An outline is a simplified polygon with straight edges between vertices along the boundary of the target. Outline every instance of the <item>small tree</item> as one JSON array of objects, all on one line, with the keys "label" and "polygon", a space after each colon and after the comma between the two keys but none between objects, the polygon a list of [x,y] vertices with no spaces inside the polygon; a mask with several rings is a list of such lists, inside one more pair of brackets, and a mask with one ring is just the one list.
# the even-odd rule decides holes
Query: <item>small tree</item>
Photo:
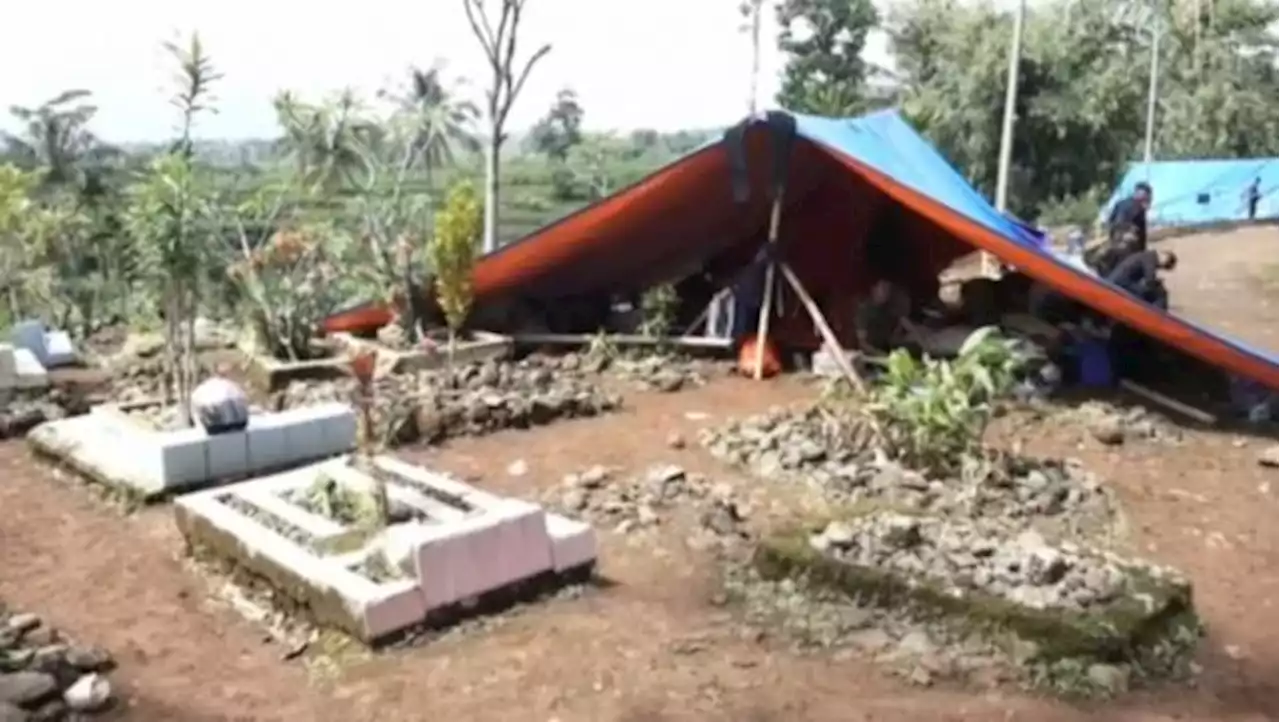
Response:
[{"label": "small tree", "polygon": [[456,339],[470,311],[473,299],[472,272],[482,228],[482,210],[474,188],[469,182],[460,182],[449,191],[445,204],[437,216],[435,234],[430,246],[430,253],[438,302],[449,329],[449,353],[451,359]]},{"label": "small tree", "polygon": [[148,259],[148,279],[159,288],[164,312],[166,374],[169,380],[168,391],[176,396],[183,424],[191,425],[190,394],[196,373],[195,362],[194,325],[203,277],[204,254],[215,243],[208,232],[211,193],[196,165],[191,134],[197,115],[209,109],[207,102],[210,85],[219,78],[201,44],[198,35],[193,34],[185,48],[168,42],[165,47],[179,63],[178,89],[170,102],[180,110],[179,136],[169,151],[157,158],[140,181],[131,188],[126,224],[134,237],[143,247]]},{"label": "small tree", "polygon": [[485,179],[483,241],[484,252],[491,252],[497,248],[497,227],[498,223],[500,150],[506,140],[505,129],[508,116],[534,65],[551,50],[550,44],[544,44],[524,61],[521,67],[517,60],[517,39],[521,19],[527,0],[499,0],[500,7],[496,18],[491,17],[484,0],[462,0],[473,33],[481,45],[489,66],[490,84],[486,94],[486,112],[490,130],[485,147]]}]

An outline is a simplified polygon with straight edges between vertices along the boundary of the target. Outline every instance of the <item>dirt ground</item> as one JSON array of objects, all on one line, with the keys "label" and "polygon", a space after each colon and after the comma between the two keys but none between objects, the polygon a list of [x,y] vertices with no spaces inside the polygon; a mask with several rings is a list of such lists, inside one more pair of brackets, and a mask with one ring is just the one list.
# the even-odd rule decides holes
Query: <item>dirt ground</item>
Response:
[{"label": "dirt ground", "polygon": [[[481,631],[453,634],[419,648],[391,651],[351,661],[334,676],[316,676],[301,661],[281,662],[281,648],[265,642],[262,631],[209,597],[207,583],[181,563],[177,534],[164,507],[123,518],[79,487],[35,466],[17,442],[0,446],[0,597],[117,654],[121,668],[112,676],[126,700],[115,718],[141,722],[239,720],[399,721],[451,719],[550,722],[677,722],[681,721],[788,722],[1060,721],[1153,722],[1159,720],[1248,721],[1277,719],[1277,472],[1256,465],[1257,452],[1276,441],[1190,431],[1183,446],[1133,444],[1111,449],[1079,441],[1079,429],[1025,426],[996,436],[999,443],[1023,440],[1029,451],[1077,457],[1113,484],[1123,500],[1142,552],[1186,571],[1196,584],[1196,602],[1210,628],[1198,661],[1204,668],[1195,685],[1139,693],[1106,705],[1081,707],[1006,691],[910,688],[864,660],[836,654],[795,655],[782,641],[745,634],[715,602],[715,571],[705,555],[687,550],[678,524],[648,544],[602,532],[602,574],[611,584],[575,599],[560,599],[511,614]],[[814,391],[787,380],[762,385],[725,378],[700,389],[671,395],[629,394],[627,411],[599,419],[568,422],[533,431],[507,432],[407,455],[476,479],[481,486],[531,497],[566,474],[598,463],[637,471],[668,461],[740,486],[757,502],[752,518],[770,515],[772,497],[709,458],[693,443],[679,451],[667,444],[673,430],[694,442],[697,427],[810,396]],[[1276,261],[1274,228],[1169,240],[1181,259],[1170,288],[1180,311],[1274,352],[1277,321],[1275,291],[1262,291],[1261,265]],[[526,461],[528,473],[511,477],[506,468],[515,460]]]}]

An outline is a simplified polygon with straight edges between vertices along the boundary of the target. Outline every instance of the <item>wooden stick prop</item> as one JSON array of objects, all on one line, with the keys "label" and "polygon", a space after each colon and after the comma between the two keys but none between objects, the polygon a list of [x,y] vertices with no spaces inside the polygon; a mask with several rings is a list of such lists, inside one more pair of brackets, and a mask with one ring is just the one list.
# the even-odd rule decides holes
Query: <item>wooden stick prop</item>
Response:
[{"label": "wooden stick prop", "polygon": [[865,386],[862,379],[847,357],[836,336],[814,300],[803,286],[798,277],[787,263],[780,261],[780,267],[784,277],[788,282],[809,314],[813,323],[823,338],[826,345],[835,358],[847,380],[860,392],[865,391]]},{"label": "wooden stick prop", "polygon": [[[757,326],[754,376],[755,380],[763,380],[764,353],[767,340],[775,282],[775,265],[771,255],[766,255],[766,271],[764,291]],[[774,197],[771,209],[767,242],[771,248],[776,249],[778,235],[781,217],[783,193],[779,191]]]}]

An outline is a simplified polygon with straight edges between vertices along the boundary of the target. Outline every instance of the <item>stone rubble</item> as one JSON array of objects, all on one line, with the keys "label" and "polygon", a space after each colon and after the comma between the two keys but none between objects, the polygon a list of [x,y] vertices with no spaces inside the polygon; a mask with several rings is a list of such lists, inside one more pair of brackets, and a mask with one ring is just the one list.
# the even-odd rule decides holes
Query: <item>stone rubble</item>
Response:
[{"label": "stone rubble", "polygon": [[1002,599],[1026,608],[1085,612],[1099,609],[1121,597],[1137,593],[1130,586],[1135,574],[1186,585],[1172,570],[1144,564],[1140,570],[1112,556],[1091,552],[1069,542],[1054,546],[1030,529],[1015,535],[996,525],[968,523],[888,512],[879,512],[830,523],[823,531],[810,537],[811,547],[844,563],[891,572],[900,578],[931,584],[956,597],[975,592]]},{"label": "stone rubble", "polygon": [[733,489],[728,484],[715,484],[705,477],[672,464],[657,464],[640,474],[617,478],[616,472],[599,465],[566,476],[559,486],[545,494],[544,504],[572,516],[584,518],[601,528],[620,534],[642,533],[667,524],[672,516],[681,511],[694,513],[699,528],[718,540],[726,543],[749,538],[744,523],[747,517],[746,506],[736,499]]},{"label": "stone rubble", "polygon": [[887,458],[877,450],[854,443],[834,419],[817,407],[800,412],[778,409],[701,432],[701,442],[712,455],[771,482],[800,481],[812,484],[831,500],[840,503],[884,502],[890,505],[940,515],[995,518],[1019,526],[1034,526],[1055,537],[1074,536],[1084,532],[1113,533],[1118,522],[1114,499],[1097,478],[1075,463],[1008,456],[967,460],[959,479],[932,480]]},{"label": "stone rubble", "polygon": [[1085,429],[1094,440],[1106,446],[1117,446],[1129,442],[1152,442],[1166,444],[1180,444],[1184,438],[1183,431],[1162,415],[1139,406],[1124,407],[1102,401],[1088,401],[1077,407],[1057,411],[1062,421],[1078,425]]},{"label": "stone rubble", "polygon": [[724,365],[667,352],[643,352],[632,350],[611,355],[589,352],[568,354],[558,358],[562,368],[573,371],[582,370],[590,373],[605,374],[618,378],[642,390],[669,393],[704,385],[710,376],[728,367]]},{"label": "stone rubble", "polygon": [[[577,374],[567,373],[550,358],[532,357],[518,361],[491,361],[445,369],[390,376],[376,380],[375,425],[384,436],[398,444],[419,440],[431,442],[452,436],[478,435],[508,428],[523,428],[546,424],[559,419],[596,416],[616,409],[622,404],[619,396],[605,392]],[[292,383],[275,401],[276,408],[288,408],[330,401],[352,402],[356,393],[354,379]]]},{"label": "stone rubble", "polygon": [[73,644],[35,614],[11,612],[0,602],[0,720],[7,722],[57,722],[73,720],[108,709],[113,701],[111,686],[105,674],[114,668],[114,661],[109,653],[99,648]]},{"label": "stone rubble", "polygon": [[16,391],[6,400],[0,402],[0,439],[14,438],[23,436],[31,429],[46,421],[57,420],[76,413],[82,413],[87,410],[82,399],[73,398],[57,387],[53,387],[45,390],[35,391]]}]

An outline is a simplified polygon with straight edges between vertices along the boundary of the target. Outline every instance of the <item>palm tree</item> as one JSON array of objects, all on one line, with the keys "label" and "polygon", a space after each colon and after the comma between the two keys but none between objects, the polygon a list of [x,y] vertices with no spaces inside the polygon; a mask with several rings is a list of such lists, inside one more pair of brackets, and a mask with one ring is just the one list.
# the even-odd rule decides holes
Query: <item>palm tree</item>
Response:
[{"label": "palm tree", "polygon": [[430,188],[433,171],[453,162],[459,150],[476,152],[480,147],[472,129],[479,116],[479,109],[474,103],[459,98],[456,87],[446,87],[441,66],[438,64],[426,70],[411,66],[405,87],[398,92],[383,91],[380,96],[390,100],[396,105],[398,118],[409,136],[405,161],[406,167],[421,166],[424,171]]},{"label": "palm tree", "polygon": [[87,102],[91,91],[75,89],[65,91],[36,107],[11,106],[10,113],[25,127],[21,134],[0,133],[9,154],[22,166],[47,168],[43,182],[48,186],[72,185],[81,188],[94,185],[108,161],[119,152],[101,142],[86,127],[96,114],[97,106]]},{"label": "palm tree", "polygon": [[355,184],[370,172],[369,152],[371,144],[377,139],[376,126],[363,117],[363,109],[352,91],[344,90],[334,101],[319,105],[309,105],[288,92],[281,93],[273,101],[278,121],[285,133],[280,143],[290,156],[300,175],[316,185],[330,190]]}]

